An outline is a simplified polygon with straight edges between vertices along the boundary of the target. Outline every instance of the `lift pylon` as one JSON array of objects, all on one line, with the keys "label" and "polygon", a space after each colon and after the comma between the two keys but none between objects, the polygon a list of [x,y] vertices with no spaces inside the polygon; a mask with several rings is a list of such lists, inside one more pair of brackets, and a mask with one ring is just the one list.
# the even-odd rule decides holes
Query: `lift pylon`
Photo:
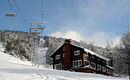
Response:
[{"label": "lift pylon", "polygon": [[30,28],[29,26],[30,32],[31,33],[41,34],[45,28],[44,24],[43,23],[44,14],[43,11],[43,0],[41,0],[41,22],[30,22],[31,26]]}]

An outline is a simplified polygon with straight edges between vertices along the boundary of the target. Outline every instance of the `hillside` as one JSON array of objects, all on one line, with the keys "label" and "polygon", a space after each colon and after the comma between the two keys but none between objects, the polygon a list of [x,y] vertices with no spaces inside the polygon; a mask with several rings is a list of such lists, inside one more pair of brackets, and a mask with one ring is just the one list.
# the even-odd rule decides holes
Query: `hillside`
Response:
[{"label": "hillside", "polygon": [[[49,67],[52,65],[52,60],[51,62],[50,54],[52,54],[52,52],[56,50],[59,46],[63,44],[65,39],[63,38],[57,38],[49,36],[40,37],[40,36],[31,33],[16,31],[3,30],[5,31],[0,31],[0,42],[3,43],[4,47],[5,47],[4,52],[5,53],[9,54],[17,58],[20,58],[21,60],[25,60],[33,62],[33,65],[40,65],[44,66]],[[111,60],[109,65],[114,67],[115,68],[114,73],[121,75],[123,74],[127,74],[128,71],[127,66],[123,66],[128,64],[126,62],[125,59],[125,58],[122,53],[121,55],[118,48],[116,49],[110,47],[109,45],[105,48],[95,46],[94,43],[91,42],[89,43],[81,41],[79,42],[72,40],[72,43],[83,47],[95,52],[104,56],[110,59]],[[121,66],[123,67],[118,67]]]},{"label": "hillside", "polygon": [[20,59],[16,58],[13,57],[13,56],[3,53],[4,49],[2,46],[2,43],[0,43],[0,57],[1,55],[0,62],[0,80],[127,80],[129,79],[124,79],[111,77],[97,74],[85,73],[70,72],[68,71],[55,70],[46,68],[44,67],[39,68],[34,66],[31,66],[31,62],[25,61],[21,61]]}]

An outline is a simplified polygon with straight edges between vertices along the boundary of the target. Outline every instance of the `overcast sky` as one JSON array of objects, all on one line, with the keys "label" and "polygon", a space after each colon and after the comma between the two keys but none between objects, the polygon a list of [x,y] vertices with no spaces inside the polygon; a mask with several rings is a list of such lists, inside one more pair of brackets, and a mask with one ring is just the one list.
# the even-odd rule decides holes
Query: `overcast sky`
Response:
[{"label": "overcast sky", "polygon": [[[43,33],[41,34],[42,36],[49,35],[57,37],[61,37],[74,39],[78,41],[82,40],[88,42],[92,42],[93,40],[95,44],[99,46],[106,46],[106,41],[108,40],[113,41],[114,46],[115,45],[119,43],[119,39],[122,34],[126,29],[126,28],[130,22],[130,0],[43,0],[44,4],[44,23],[46,28],[45,29]],[[10,6],[8,2],[8,0],[1,0],[0,5],[0,30],[13,30],[24,31],[28,32],[29,31],[28,27],[30,26],[30,21],[34,21],[39,22],[41,19],[41,0],[15,0],[21,12],[25,19],[27,25],[26,26],[21,16],[13,1],[14,0],[10,0],[13,5],[13,10],[11,11],[17,15],[15,19],[10,18],[8,19],[5,15],[5,13],[9,12]]]}]

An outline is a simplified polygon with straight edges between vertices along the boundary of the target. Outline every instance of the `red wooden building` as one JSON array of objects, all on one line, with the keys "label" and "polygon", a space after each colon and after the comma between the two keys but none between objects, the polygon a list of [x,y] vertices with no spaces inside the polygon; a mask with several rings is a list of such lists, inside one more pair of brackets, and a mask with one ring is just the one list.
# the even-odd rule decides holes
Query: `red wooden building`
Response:
[{"label": "red wooden building", "polygon": [[56,69],[61,70],[59,69],[65,70],[69,70],[79,72],[91,73],[95,73],[107,75],[112,76],[113,74],[113,68],[107,65],[107,64],[109,61],[109,59],[98,54],[94,52],[79,46],[72,44],[71,40],[67,39],[69,40],[65,40],[65,43],[62,45],[52,53],[50,57],[53,59],[53,68]]}]

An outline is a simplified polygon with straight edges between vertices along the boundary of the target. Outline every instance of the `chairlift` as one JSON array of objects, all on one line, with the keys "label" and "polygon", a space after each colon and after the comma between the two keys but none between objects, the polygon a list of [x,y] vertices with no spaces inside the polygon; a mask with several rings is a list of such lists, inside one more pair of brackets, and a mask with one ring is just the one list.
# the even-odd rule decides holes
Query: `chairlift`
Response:
[{"label": "chairlift", "polygon": [[10,5],[10,12],[5,14],[5,16],[9,18],[10,17],[15,18],[16,16],[16,14],[14,13],[12,13],[12,5],[10,1],[11,0],[8,0],[8,1]]},{"label": "chairlift", "polygon": [[10,16],[13,20],[16,16],[16,14],[12,13],[6,13],[5,16],[9,19]]},{"label": "chairlift", "polygon": [[41,23],[39,26],[38,24],[36,28],[34,24],[35,23],[39,23],[37,22],[30,22],[31,26],[29,29],[30,29],[30,33],[34,33],[39,34],[43,32],[44,27],[42,25],[41,27]]},{"label": "chairlift", "polygon": [[41,22],[30,22],[31,26],[29,29],[30,29],[30,33],[32,33],[41,34],[45,28],[43,24],[43,15],[44,17],[43,8],[43,0],[41,0],[41,9],[42,7],[41,12]]}]

